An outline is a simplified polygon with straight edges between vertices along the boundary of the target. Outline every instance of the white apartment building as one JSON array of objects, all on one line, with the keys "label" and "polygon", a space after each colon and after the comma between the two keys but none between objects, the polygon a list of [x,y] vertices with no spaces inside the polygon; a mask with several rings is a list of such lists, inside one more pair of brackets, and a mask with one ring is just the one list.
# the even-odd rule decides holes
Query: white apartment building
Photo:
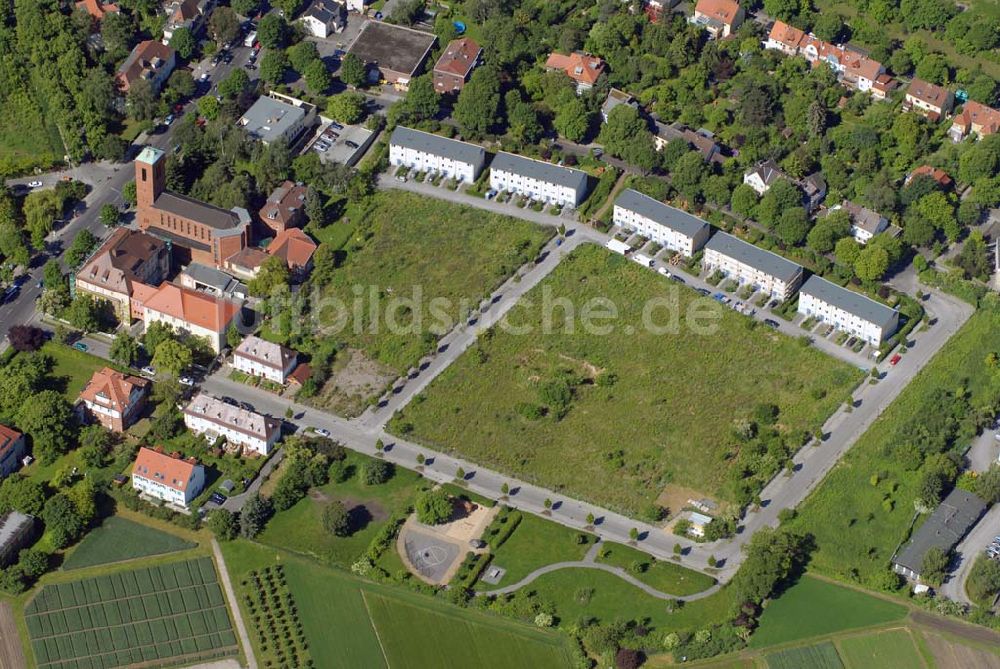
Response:
[{"label": "white apartment building", "polygon": [[710,273],[719,270],[727,278],[736,280],[741,285],[751,285],[756,289],[769,294],[776,299],[787,300],[795,293],[803,279],[803,267],[778,255],[755,246],[723,232],[716,232],[706,244],[702,264]]},{"label": "white apartment building", "polygon": [[243,447],[245,451],[267,456],[281,435],[281,424],[280,420],[229,404],[204,393],[198,393],[182,411],[185,424],[189,429],[211,441],[223,436],[229,445]]},{"label": "white apartment building", "polygon": [[297,355],[296,351],[252,335],[247,337],[233,350],[233,367],[237,370],[250,375],[264,378],[283,385],[297,364]]},{"label": "white apartment building", "polygon": [[492,162],[490,172],[490,184],[493,189],[523,196],[542,202],[574,208],[582,202],[587,192],[587,174],[582,171],[527,158],[506,152],[499,152]]},{"label": "white apartment building", "polygon": [[394,166],[402,166],[426,172],[435,172],[465,183],[473,183],[479,176],[485,166],[486,153],[483,147],[400,126],[396,127],[390,139],[390,163]]},{"label": "white apartment building", "polygon": [[170,455],[163,452],[159,448],[155,450],[144,447],[139,450],[132,472],[132,487],[142,495],[159,500],[176,507],[187,508],[190,502],[198,496],[204,487],[205,480],[204,469],[194,458],[183,459],[178,455]]},{"label": "white apartment building", "polygon": [[625,189],[615,201],[613,212],[613,220],[614,224],[636,232],[669,249],[690,257],[707,243],[710,233],[710,227],[708,223],[698,218],[631,189]]},{"label": "white apartment building", "polygon": [[832,283],[813,274],[800,290],[798,306],[798,313],[815,318],[851,335],[859,337],[873,346],[878,346],[895,332],[898,327],[899,316],[898,311],[860,294]]}]

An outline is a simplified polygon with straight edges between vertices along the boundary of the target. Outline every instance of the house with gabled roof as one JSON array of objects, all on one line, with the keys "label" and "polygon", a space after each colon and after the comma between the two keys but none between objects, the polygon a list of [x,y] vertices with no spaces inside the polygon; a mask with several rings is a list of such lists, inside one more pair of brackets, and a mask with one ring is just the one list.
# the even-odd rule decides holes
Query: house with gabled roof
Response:
[{"label": "house with gabled roof", "polygon": [[748,285],[773,297],[784,301],[790,299],[795,293],[802,282],[804,271],[803,267],[772,252],[763,249],[723,232],[716,232],[709,240],[705,247],[702,265],[709,272],[719,271],[723,276],[735,280],[741,285]]},{"label": "house with gabled roof", "polygon": [[147,331],[151,324],[158,322],[167,324],[180,333],[204,338],[215,353],[220,352],[225,343],[226,333],[229,327],[238,318],[242,304],[197,290],[163,282],[142,305],[144,326]]},{"label": "house with gabled roof", "polygon": [[891,559],[893,570],[907,579],[920,582],[924,559],[931,548],[938,548],[946,554],[950,553],[986,512],[986,505],[982,499],[967,491],[955,488],[938,506],[929,517],[913,534],[909,542],[898,551]]},{"label": "house with gabled roof", "polygon": [[954,101],[954,96],[952,92],[945,88],[917,78],[913,78],[906,92],[903,107],[904,111],[915,110],[923,114],[933,121],[937,121],[951,111]]},{"label": "house with gabled roof", "polygon": [[613,220],[614,224],[628,230],[634,231],[669,249],[689,257],[704,246],[710,235],[710,227],[708,223],[690,214],[660,202],[648,196],[631,189],[624,189],[615,202],[613,212]]},{"label": "house with gabled roof", "polygon": [[249,335],[233,350],[233,367],[237,370],[249,375],[261,377],[280,384],[284,384],[297,365],[297,352],[279,344],[265,340],[255,335]]},{"label": "house with gabled roof", "polygon": [[693,15],[689,20],[690,23],[703,27],[713,38],[718,39],[727,38],[741,26],[745,18],[745,9],[735,0],[698,0]]},{"label": "house with gabled roof", "polygon": [[899,322],[899,312],[887,306],[849,289],[841,287],[814,274],[804,284],[800,290],[797,311],[807,317],[811,317],[849,334],[860,338],[872,346],[879,346],[897,330]]},{"label": "house with gabled roof", "polygon": [[94,371],[91,378],[78,397],[79,405],[88,419],[95,420],[108,429],[117,433],[123,432],[139,417],[145,405],[150,383],[148,379],[121,373],[108,367]]},{"label": "house with gabled roof", "polygon": [[865,244],[873,237],[889,228],[889,220],[877,212],[845,199],[841,204],[831,207],[830,211],[844,210],[848,215],[851,225],[851,234],[858,243]]},{"label": "house with gabled roof", "polygon": [[176,51],[157,40],[146,40],[136,45],[129,55],[117,70],[115,79],[118,90],[122,95],[127,95],[132,85],[140,79],[148,81],[154,95],[158,94],[176,66]]},{"label": "house with gabled roof", "polygon": [[229,448],[241,448],[245,454],[267,456],[281,435],[281,420],[230,404],[204,393],[198,393],[182,410],[185,424],[191,431],[213,442],[224,437]]},{"label": "house with gabled roof", "polygon": [[113,231],[105,241],[84,263],[74,276],[73,287],[75,294],[87,294],[97,299],[110,301],[120,322],[127,323],[133,318],[142,317],[132,307],[134,294],[141,291],[140,286],[156,286],[166,278],[170,271],[170,249],[164,241],[152,235],[124,227],[120,227]]},{"label": "house with gabled roof", "polygon": [[178,453],[166,454],[162,447],[150,448],[141,446],[132,469],[132,486],[141,496],[162,501],[176,508],[185,509],[200,493],[204,487],[205,481],[204,467],[194,458],[184,458]]},{"label": "house with gabled roof", "polygon": [[578,94],[593,88],[606,66],[602,59],[582,52],[577,51],[567,55],[554,52],[549,55],[545,64],[545,69],[549,71],[564,71],[575,83]]},{"label": "house with gabled roof", "polygon": [[975,135],[977,140],[1000,131],[1000,111],[973,100],[969,100],[963,104],[962,111],[954,116],[950,130],[949,135],[953,141],[957,142],[969,135]]},{"label": "house with gabled roof", "polygon": [[20,467],[26,452],[26,439],[23,433],[0,423],[0,478],[5,478],[14,472]]},{"label": "house with gabled roof", "polygon": [[447,46],[435,65],[432,74],[435,91],[442,94],[449,93],[459,93],[470,78],[472,71],[478,64],[483,50],[478,43],[467,37],[463,37],[451,41]]},{"label": "house with gabled roof", "polygon": [[258,212],[259,220],[276,235],[285,229],[302,227],[305,221],[305,203],[307,188],[304,184],[286,180],[272,191],[263,207]]}]

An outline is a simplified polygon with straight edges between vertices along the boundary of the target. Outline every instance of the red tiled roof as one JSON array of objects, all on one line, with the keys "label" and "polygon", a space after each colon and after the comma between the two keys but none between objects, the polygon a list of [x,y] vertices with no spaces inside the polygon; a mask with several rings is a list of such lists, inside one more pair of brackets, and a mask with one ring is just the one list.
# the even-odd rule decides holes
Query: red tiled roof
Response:
[{"label": "red tiled roof", "polygon": [[23,434],[14,429],[0,423],[0,458],[6,455],[7,452],[17,441],[23,437]]},{"label": "red tiled roof", "polygon": [[76,4],[76,8],[80,10],[85,11],[93,18],[99,20],[103,19],[104,15],[108,13],[117,13],[119,10],[116,4],[110,3],[104,3],[99,0],[79,0]]},{"label": "red tiled roof", "polygon": [[128,411],[130,396],[135,388],[146,388],[150,382],[146,379],[133,376],[127,376],[110,368],[106,367],[94,372],[92,377],[80,394],[79,399],[83,401],[109,407],[124,414]]},{"label": "red tiled roof", "polygon": [[918,167],[911,172],[907,180],[908,182],[917,177],[922,176],[930,177],[940,185],[945,188],[950,187],[952,183],[952,179],[944,170],[930,166],[925,164]]},{"label": "red tiled roof", "polygon": [[605,64],[600,58],[577,52],[567,55],[556,53],[550,54],[544,66],[548,69],[556,69],[565,71],[568,76],[578,82],[593,85],[604,70]]},{"label": "red tiled roof", "polygon": [[165,454],[159,447],[155,450],[144,447],[138,453],[133,469],[133,475],[160,483],[175,490],[183,492],[187,489],[197,463],[193,458],[187,460]]},{"label": "red tiled roof", "polygon": [[118,70],[118,76],[129,85],[136,80],[155,62],[165,62],[174,56],[174,50],[170,47],[157,40],[146,40],[135,46],[127,59]]},{"label": "red tiled roof", "polygon": [[168,315],[189,324],[201,327],[217,333],[222,333],[240,311],[240,306],[228,300],[215,297],[206,293],[164,282],[152,296],[145,301],[144,307],[149,310]]},{"label": "red tiled roof", "polygon": [[436,64],[433,70],[455,75],[464,78],[473,69],[482,50],[476,42],[468,38],[460,38],[450,42]]},{"label": "red tiled roof", "polygon": [[980,135],[985,136],[1000,131],[1000,111],[971,100],[964,104],[962,112],[954,118],[953,123],[963,128],[963,133],[970,132],[974,126],[978,126]]},{"label": "red tiled roof", "polygon": [[290,268],[305,267],[312,257],[317,248],[317,244],[304,232],[297,228],[290,228],[279,233],[266,250],[269,255],[283,258]]},{"label": "red tiled roof", "polygon": [[798,48],[805,35],[804,31],[800,30],[777,19],[772,27],[769,35],[769,39],[791,48]]},{"label": "red tiled roof", "polygon": [[299,363],[288,377],[288,380],[296,383],[301,386],[311,377],[312,373],[311,367],[305,363]]},{"label": "red tiled roof", "polygon": [[700,14],[719,21],[726,25],[731,26],[736,19],[739,8],[739,4],[734,0],[698,0],[695,9],[695,14]]}]

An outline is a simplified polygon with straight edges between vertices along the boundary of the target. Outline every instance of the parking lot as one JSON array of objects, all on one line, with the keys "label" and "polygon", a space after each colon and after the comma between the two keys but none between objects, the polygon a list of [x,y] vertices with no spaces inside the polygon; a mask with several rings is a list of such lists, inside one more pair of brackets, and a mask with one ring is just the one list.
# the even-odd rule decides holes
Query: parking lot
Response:
[{"label": "parking lot", "polygon": [[345,125],[334,122],[328,122],[321,125],[317,130],[313,139],[307,143],[303,153],[307,151],[313,151],[317,153],[323,163],[337,163],[352,166],[362,157],[373,139],[373,132],[359,125]]}]

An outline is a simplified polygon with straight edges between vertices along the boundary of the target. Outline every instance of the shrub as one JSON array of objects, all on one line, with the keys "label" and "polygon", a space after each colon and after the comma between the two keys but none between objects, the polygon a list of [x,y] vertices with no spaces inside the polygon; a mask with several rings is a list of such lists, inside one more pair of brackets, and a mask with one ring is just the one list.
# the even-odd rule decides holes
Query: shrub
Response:
[{"label": "shrub", "polygon": [[366,462],[362,470],[363,481],[367,485],[378,485],[383,484],[390,480],[394,474],[394,464],[380,459],[373,459]]},{"label": "shrub", "polygon": [[420,494],[417,498],[415,504],[416,511],[419,521],[425,524],[432,525],[444,523],[452,516],[452,504],[449,496],[443,489],[434,489]]}]

